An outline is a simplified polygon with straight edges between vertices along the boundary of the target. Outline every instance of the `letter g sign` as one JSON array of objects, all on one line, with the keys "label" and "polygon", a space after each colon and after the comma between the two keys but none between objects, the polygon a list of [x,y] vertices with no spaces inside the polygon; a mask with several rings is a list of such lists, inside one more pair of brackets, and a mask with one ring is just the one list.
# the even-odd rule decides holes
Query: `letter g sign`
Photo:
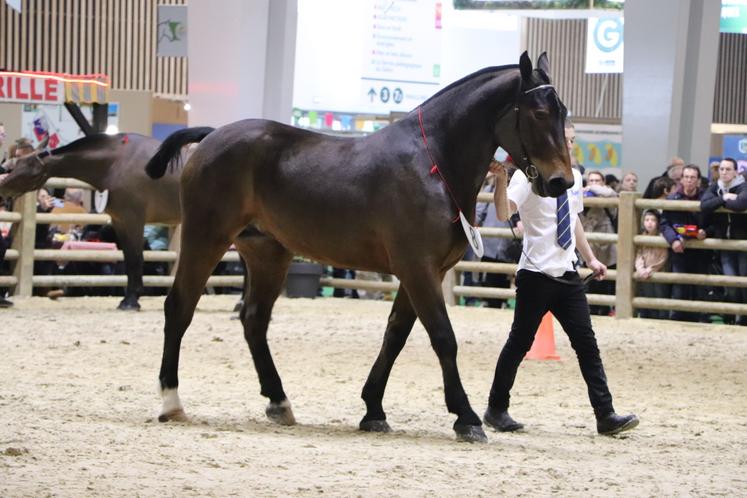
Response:
[{"label": "letter g sign", "polygon": [[623,25],[619,17],[607,17],[599,20],[594,29],[593,40],[598,49],[603,52],[611,52],[618,48],[623,41]]}]

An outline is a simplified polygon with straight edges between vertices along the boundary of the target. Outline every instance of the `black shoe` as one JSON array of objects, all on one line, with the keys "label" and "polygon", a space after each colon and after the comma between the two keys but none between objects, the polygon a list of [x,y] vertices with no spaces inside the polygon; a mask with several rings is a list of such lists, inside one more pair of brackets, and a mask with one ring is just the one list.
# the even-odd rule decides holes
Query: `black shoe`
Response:
[{"label": "black shoe", "polygon": [[0,308],[8,308],[13,306],[13,303],[4,297],[2,296],[0,296]]},{"label": "black shoe", "polygon": [[483,419],[485,424],[500,432],[514,432],[523,429],[524,425],[516,421],[509,415],[507,411],[499,411],[495,409],[488,408],[485,413]]},{"label": "black shoe", "polygon": [[612,411],[611,413],[598,419],[597,422],[597,430],[599,434],[606,435],[612,435],[635,428],[639,423],[639,419],[635,414],[631,414],[623,416],[618,415]]}]

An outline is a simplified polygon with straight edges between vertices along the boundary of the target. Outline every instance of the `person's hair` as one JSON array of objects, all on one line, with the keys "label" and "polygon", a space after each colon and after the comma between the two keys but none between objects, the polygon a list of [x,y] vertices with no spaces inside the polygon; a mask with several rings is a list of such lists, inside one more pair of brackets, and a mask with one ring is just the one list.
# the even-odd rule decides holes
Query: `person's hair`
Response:
[{"label": "person's hair", "polygon": [[730,162],[733,164],[735,171],[738,171],[738,166],[737,162],[734,158],[730,157],[726,157],[722,159],[722,163],[724,161]]},{"label": "person's hair", "polygon": [[33,149],[33,145],[30,141],[30,140],[24,137],[16,140],[15,145],[16,145],[16,149],[23,148],[29,148]]},{"label": "person's hair", "polygon": [[701,171],[699,167],[700,166],[698,166],[694,164],[688,164],[683,167],[683,174],[685,169],[690,169],[696,171],[699,179],[702,177]]},{"label": "person's hair", "polygon": [[64,200],[77,204],[82,205],[83,201],[83,193],[82,189],[74,188],[66,188],[64,195]]},{"label": "person's hair", "polygon": [[608,174],[604,177],[605,179],[605,183],[608,185],[615,183],[619,183],[619,179],[613,174]]},{"label": "person's hair", "polygon": [[623,178],[623,179],[628,176],[631,175],[636,176],[634,177],[638,178],[638,174],[633,171],[628,171],[624,173]]},{"label": "person's hair", "polygon": [[592,171],[587,171],[586,174],[587,180],[592,175],[597,175],[602,179],[603,183],[607,184],[606,183],[606,179],[605,176],[601,171],[595,170],[590,170]]},{"label": "person's hair", "polygon": [[[649,209],[645,211],[644,212],[642,218],[641,217],[642,222],[645,221],[645,217],[648,215],[651,215],[655,217],[657,222],[657,232],[658,230],[658,226],[660,223],[661,219],[661,215],[659,211],[655,209]],[[645,228],[641,225],[641,233],[645,235],[646,231]]]},{"label": "person's hair", "polygon": [[566,118],[564,124],[564,128],[567,129],[575,129],[575,125],[571,119],[567,117]]},{"label": "person's hair", "polygon": [[667,176],[663,176],[656,179],[653,184],[652,189],[652,197],[656,199],[661,197],[667,190],[669,190],[676,185],[674,180]]}]

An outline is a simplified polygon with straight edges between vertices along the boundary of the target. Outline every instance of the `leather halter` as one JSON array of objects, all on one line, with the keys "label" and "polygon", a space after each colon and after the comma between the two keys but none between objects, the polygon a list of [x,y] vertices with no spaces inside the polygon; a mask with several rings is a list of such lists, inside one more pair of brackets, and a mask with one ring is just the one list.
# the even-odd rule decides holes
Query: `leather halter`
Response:
[{"label": "leather halter", "polygon": [[[521,151],[521,155],[519,159],[522,161],[524,168],[524,172],[529,182],[531,183],[539,177],[539,173],[535,165],[531,161],[528,154],[520,133],[519,107],[518,98],[517,102],[513,109],[516,117],[516,123],[515,127],[517,134]],[[557,95],[555,88],[552,84],[543,84],[527,90],[522,93],[525,95],[541,89],[551,89]]]}]

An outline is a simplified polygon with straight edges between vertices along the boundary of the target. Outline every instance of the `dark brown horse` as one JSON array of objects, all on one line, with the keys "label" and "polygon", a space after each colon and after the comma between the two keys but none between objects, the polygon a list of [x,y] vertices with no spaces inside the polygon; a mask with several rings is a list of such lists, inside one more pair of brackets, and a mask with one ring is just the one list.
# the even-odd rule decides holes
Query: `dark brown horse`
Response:
[{"label": "dark brown horse", "polygon": [[[178,224],[181,220],[179,197],[179,178],[181,170],[165,176],[162,183],[156,184],[145,173],[144,166],[157,150],[161,142],[152,138],[130,133],[111,136],[102,134],[85,137],[57,149],[33,154],[12,160],[12,171],[0,184],[0,196],[10,197],[41,188],[50,177],[68,177],[87,182],[99,190],[109,190],[109,197],[105,212],[110,215],[120,248],[123,252],[127,278],[127,286],[124,298],[119,305],[119,309],[139,309],[138,299],[143,289],[143,228],[146,223]],[[212,131],[212,128],[193,128],[192,132],[196,142]]]},{"label": "dark brown horse", "polygon": [[[180,344],[210,273],[230,244],[234,242],[249,268],[250,280],[246,301],[240,314],[263,394],[271,400],[265,412],[275,423],[290,424],[296,422],[269,350],[266,335],[273,305],[279,295],[293,252],[336,266],[396,274],[401,282],[386,329],[383,345],[361,394],[367,409],[359,428],[369,431],[389,431],[382,400],[390,371],[417,318],[423,323],[442,368],[447,409],[458,416],[453,426],[459,440],[486,441],[479,416],[472,410],[457,370],[457,344],[441,291],[442,277],[462,256],[468,243],[461,226],[453,221],[460,207],[468,219],[474,219],[476,198],[496,148],[502,145],[534,181],[536,192],[556,197],[573,183],[564,134],[565,109],[549,82],[547,57],[542,55],[535,70],[525,52],[518,66],[485,68],[445,88],[401,120],[365,138],[331,137],[264,120],[244,120],[217,129],[201,142],[187,162],[182,175],[182,242],[175,282],[165,302],[165,338],[160,377],[163,399],[161,421],[185,418],[177,391]],[[158,156],[146,168],[155,179],[165,173],[171,153],[178,154],[181,144],[176,137],[165,141]]]}]

